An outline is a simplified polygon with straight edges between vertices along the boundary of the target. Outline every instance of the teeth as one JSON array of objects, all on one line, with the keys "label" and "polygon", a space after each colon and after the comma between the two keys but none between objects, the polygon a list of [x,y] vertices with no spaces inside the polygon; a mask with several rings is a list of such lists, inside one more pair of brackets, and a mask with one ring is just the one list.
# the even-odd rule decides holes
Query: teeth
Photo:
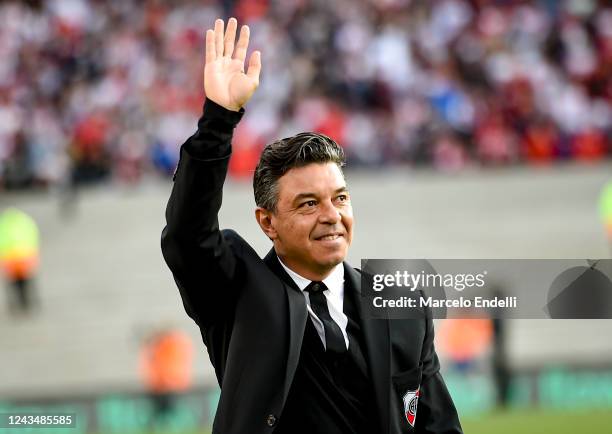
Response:
[{"label": "teeth", "polygon": [[319,239],[323,240],[333,240],[338,238],[339,236],[335,234],[331,235],[325,236]]}]

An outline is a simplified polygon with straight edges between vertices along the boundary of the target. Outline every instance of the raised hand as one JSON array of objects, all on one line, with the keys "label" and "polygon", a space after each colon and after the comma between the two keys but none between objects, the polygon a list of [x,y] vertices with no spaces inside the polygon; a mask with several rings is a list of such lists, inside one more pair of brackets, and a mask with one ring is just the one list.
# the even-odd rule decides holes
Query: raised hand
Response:
[{"label": "raised hand", "polygon": [[206,62],[204,72],[204,85],[206,97],[229,110],[238,111],[251,97],[259,84],[259,77],[261,69],[261,55],[260,51],[254,51],[249,58],[248,70],[244,73],[244,64],[249,41],[250,30],[246,24],[242,26],[237,44],[234,46],[238,21],[234,18],[230,18],[224,35],[224,20],[216,19],[214,31],[209,29],[206,33]]}]

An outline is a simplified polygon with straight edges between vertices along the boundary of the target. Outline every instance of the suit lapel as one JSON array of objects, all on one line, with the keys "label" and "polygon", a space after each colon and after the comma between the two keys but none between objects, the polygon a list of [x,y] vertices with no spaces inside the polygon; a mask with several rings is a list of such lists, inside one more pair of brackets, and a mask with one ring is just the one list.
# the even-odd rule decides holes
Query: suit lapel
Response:
[{"label": "suit lapel", "polygon": [[389,324],[388,318],[382,319],[375,319],[369,318],[362,305],[361,282],[361,275],[346,263],[344,263],[345,273],[345,281],[353,290],[349,291],[354,300],[364,338],[365,350],[369,364],[369,370],[376,398],[378,412],[384,433],[389,433],[389,407],[390,403],[389,394],[391,389],[390,380],[390,366],[389,359],[390,355]]},{"label": "suit lapel", "polygon": [[289,308],[289,323],[290,327],[288,361],[284,387],[283,402],[286,400],[298,365],[304,332],[308,315],[304,296],[291,277],[286,272],[280,263],[274,250],[272,248],[264,259],[267,266],[283,281]]},{"label": "suit lapel", "polygon": [[[344,263],[345,275],[345,283],[352,288],[348,292],[353,298],[358,314],[360,326],[363,332],[365,351],[368,360],[369,370],[377,402],[377,409],[384,434],[389,432],[390,379],[390,368],[389,359],[390,355],[389,324],[389,319],[375,319],[367,318],[367,313],[363,310],[361,291],[361,275],[346,263]],[[304,332],[308,315],[304,295],[281,265],[274,250],[272,248],[263,260],[268,267],[283,281],[288,302],[289,310],[290,337],[287,370],[283,401],[287,398],[299,360]]]}]

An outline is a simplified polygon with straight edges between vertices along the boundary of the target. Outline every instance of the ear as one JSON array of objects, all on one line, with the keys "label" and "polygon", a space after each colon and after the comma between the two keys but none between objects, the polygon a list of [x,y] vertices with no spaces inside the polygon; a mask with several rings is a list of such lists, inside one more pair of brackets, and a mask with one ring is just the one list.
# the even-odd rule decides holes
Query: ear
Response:
[{"label": "ear", "polygon": [[268,210],[261,207],[257,207],[255,211],[255,215],[257,222],[267,237],[273,242],[277,237],[277,233],[273,225],[272,220],[272,212]]}]

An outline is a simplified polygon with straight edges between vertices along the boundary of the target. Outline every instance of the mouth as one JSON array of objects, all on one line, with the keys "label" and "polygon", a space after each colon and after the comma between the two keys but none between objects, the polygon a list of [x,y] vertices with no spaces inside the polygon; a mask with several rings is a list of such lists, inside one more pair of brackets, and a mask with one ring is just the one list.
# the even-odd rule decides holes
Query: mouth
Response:
[{"label": "mouth", "polygon": [[318,237],[315,238],[316,241],[333,241],[343,237],[343,234],[338,232],[334,233],[332,233],[328,234]]}]

